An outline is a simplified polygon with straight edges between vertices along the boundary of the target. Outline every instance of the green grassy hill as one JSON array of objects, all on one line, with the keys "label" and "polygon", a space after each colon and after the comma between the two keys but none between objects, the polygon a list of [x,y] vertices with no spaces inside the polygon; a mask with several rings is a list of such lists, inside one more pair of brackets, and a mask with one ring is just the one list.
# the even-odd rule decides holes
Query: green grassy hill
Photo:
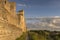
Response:
[{"label": "green grassy hill", "polygon": [[[26,33],[22,33],[24,34],[19,38],[15,39],[18,40],[26,40],[26,38],[27,36],[29,40],[60,40],[60,31],[53,31],[41,30],[31,30]],[[27,33],[28,35],[29,36],[26,35]]]}]

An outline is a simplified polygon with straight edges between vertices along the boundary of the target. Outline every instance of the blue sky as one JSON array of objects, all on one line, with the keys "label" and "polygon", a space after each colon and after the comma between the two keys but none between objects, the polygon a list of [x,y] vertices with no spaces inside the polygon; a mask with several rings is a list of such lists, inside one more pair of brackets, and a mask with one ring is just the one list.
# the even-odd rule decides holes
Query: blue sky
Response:
[{"label": "blue sky", "polygon": [[25,16],[28,17],[37,17],[50,16],[60,16],[60,0],[11,0],[9,1],[14,1],[18,4],[16,4],[17,8],[16,10],[18,11],[19,10],[24,9],[25,13]]}]

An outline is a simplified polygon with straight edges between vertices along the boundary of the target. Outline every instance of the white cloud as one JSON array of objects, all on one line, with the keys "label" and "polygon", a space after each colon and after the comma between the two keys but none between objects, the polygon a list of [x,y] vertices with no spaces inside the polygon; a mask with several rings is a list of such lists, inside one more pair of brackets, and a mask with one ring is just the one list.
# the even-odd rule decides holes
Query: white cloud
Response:
[{"label": "white cloud", "polygon": [[21,4],[17,4],[17,6],[29,8],[32,6],[26,4],[20,3]]},{"label": "white cloud", "polygon": [[[52,18],[46,18],[44,17],[44,18],[29,18],[29,19],[27,19],[27,22],[28,20],[33,21],[33,22],[30,22],[32,24],[33,23],[33,25],[35,25],[35,26],[47,26],[52,28],[60,28],[60,18],[58,17],[56,19],[55,17],[52,17]],[[56,21],[54,22],[54,21]],[[34,23],[33,22],[34,22]]]},{"label": "white cloud", "polygon": [[25,4],[16,4],[19,6],[28,6]]}]

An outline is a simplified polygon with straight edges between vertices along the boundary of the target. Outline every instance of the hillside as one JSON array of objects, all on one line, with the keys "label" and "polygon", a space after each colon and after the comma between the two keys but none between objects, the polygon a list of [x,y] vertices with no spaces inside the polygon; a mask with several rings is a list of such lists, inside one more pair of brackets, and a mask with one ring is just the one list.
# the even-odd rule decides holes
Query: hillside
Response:
[{"label": "hillside", "polygon": [[27,32],[27,34],[29,36],[26,36],[26,34],[24,34],[20,37],[15,40],[26,40],[26,37],[29,39],[27,40],[60,40],[60,31],[54,31],[42,30],[31,30]]}]

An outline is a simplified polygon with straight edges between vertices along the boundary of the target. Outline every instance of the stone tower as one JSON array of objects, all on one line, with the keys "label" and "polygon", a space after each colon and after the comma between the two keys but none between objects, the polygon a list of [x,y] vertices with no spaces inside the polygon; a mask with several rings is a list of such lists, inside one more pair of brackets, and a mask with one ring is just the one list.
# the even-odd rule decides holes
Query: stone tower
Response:
[{"label": "stone tower", "polygon": [[23,32],[26,32],[26,27],[24,15],[24,10],[20,10],[17,15],[18,15],[18,20],[19,18],[18,22],[19,20],[18,24],[19,24],[21,29],[22,29]]},{"label": "stone tower", "polygon": [[15,40],[16,38],[21,36],[23,32],[26,32],[26,28],[24,15],[24,10],[20,10],[17,14],[16,11],[16,3],[14,2],[10,2],[7,0],[0,0],[0,40]]}]

